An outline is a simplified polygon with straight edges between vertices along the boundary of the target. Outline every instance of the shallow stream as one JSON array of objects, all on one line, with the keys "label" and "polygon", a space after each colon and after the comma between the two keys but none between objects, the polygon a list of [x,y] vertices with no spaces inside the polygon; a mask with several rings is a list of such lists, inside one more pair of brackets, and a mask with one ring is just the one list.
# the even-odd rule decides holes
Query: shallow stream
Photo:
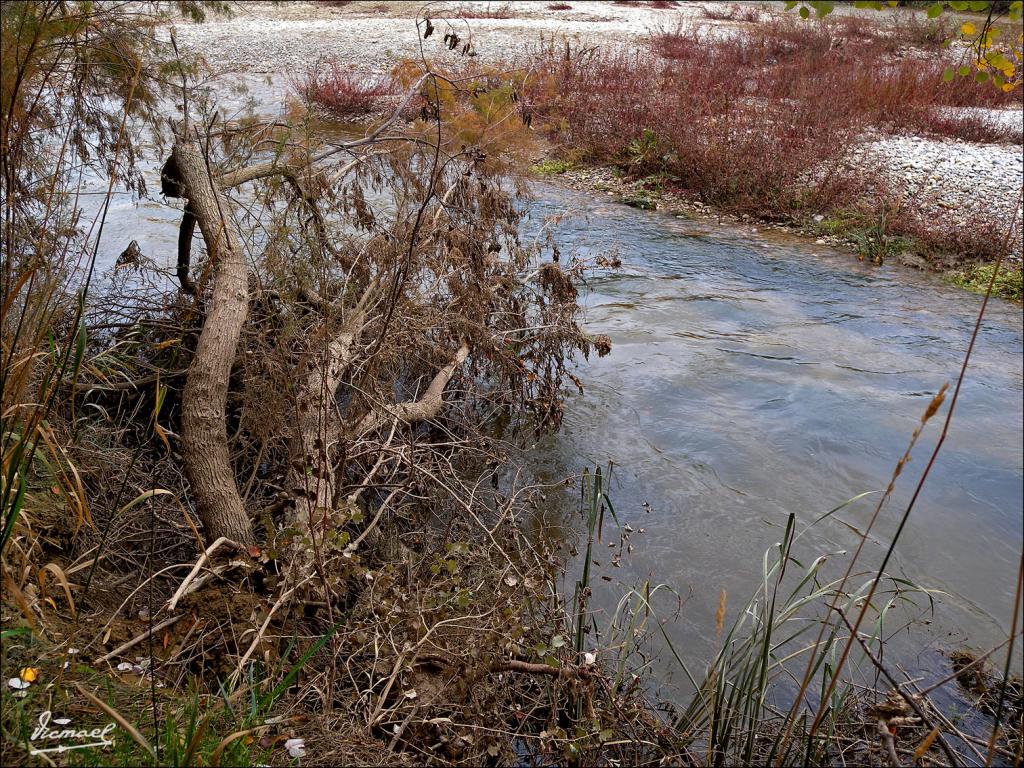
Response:
[{"label": "shallow stream", "polygon": [[[586,392],[570,399],[562,432],[542,440],[530,458],[539,477],[552,483],[587,466],[615,464],[611,494],[620,522],[645,531],[632,537],[633,551],[616,569],[605,559],[596,601],[609,610],[627,587],[642,580],[669,584],[688,600],[670,630],[676,644],[699,666],[711,648],[720,591],[725,588],[733,614],[760,584],[763,552],[781,537],[788,512],[804,523],[863,492],[883,490],[931,398],[945,382],[955,383],[982,298],[907,268],[865,265],[848,254],[783,234],[639,211],[602,197],[541,185],[533,217],[569,212],[556,229],[559,241],[586,256],[617,254],[623,266],[592,278],[585,298],[588,331],[612,337],[613,353],[580,366]],[[936,665],[922,657],[959,644],[983,649],[1006,638],[1022,544],[1024,436],[1022,405],[1022,317],[1020,306],[997,300],[989,306],[945,443],[908,523],[887,571],[938,592],[935,618],[903,638],[901,658],[917,652],[922,668]],[[866,548],[862,562],[877,567],[941,430],[947,403],[928,424]],[[854,549],[880,496],[874,493],[813,528],[796,555],[809,561],[819,554]],[[548,495],[559,502],[545,516],[546,525],[580,528],[577,485]]]}]

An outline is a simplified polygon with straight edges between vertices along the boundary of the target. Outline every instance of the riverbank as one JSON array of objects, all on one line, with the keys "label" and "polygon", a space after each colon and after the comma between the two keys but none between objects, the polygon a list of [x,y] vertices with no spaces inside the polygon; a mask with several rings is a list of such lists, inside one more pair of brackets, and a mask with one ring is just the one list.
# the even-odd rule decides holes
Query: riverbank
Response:
[{"label": "riverbank", "polygon": [[[611,165],[579,166],[550,156],[537,160],[532,170],[537,177],[562,182],[574,189],[607,196],[626,205],[643,210],[660,210],[682,219],[698,219],[739,224],[750,228],[752,233],[774,230],[808,238],[815,244],[845,250],[862,260],[871,258],[865,251],[865,232],[856,226],[843,227],[841,222],[818,215],[801,222],[796,220],[780,221],[729,212],[702,202],[691,193],[673,187],[671,181],[659,176],[628,178],[619,167]],[[919,250],[914,242],[902,239],[900,246],[889,254],[889,260],[904,266],[941,273],[949,282],[976,293],[985,293],[993,269],[987,263],[971,264],[937,262]],[[1020,304],[1022,298],[1022,268],[1020,252],[1010,252],[1006,257],[993,287],[994,295]]]},{"label": "riverbank", "polygon": [[[534,128],[547,134],[560,161],[542,168],[574,171],[561,176],[577,187],[592,180],[598,192],[614,186],[628,202],[761,222],[762,226],[784,227],[824,243],[850,248],[861,258],[941,271],[959,284],[976,287],[1012,224],[999,291],[1006,298],[1021,300],[1022,215],[1015,192],[1024,185],[1024,161],[1020,146],[1024,115],[1018,106],[992,107],[968,106],[931,108],[927,121],[915,116],[911,123],[950,133],[947,137],[871,131],[858,135],[843,151],[828,150],[825,175],[850,177],[823,196],[809,187],[806,194],[794,187],[784,194],[794,199],[808,195],[821,201],[798,210],[777,202],[778,190],[753,191],[740,205],[707,188],[701,174],[681,180],[667,157],[680,153],[660,131],[650,131],[651,148],[633,147],[628,136],[584,151],[572,143],[560,145],[559,121],[575,117],[561,114],[557,105]],[[448,23],[470,42],[482,64],[522,62],[542,50],[634,50],[647,56],[652,47],[672,59],[687,56],[686,47],[699,39],[730,40],[755,32],[788,39],[792,14],[756,3],[704,8],[701,4],[564,3],[553,11],[534,3],[445,3],[430,7],[436,24]],[[245,5],[236,17],[181,27],[177,36],[183,48],[202,54],[217,68],[293,81],[313,62],[333,61],[356,77],[383,77],[400,61],[421,55],[412,5],[382,2],[308,3]],[[832,39],[868,39],[896,61],[907,59],[929,61],[941,56],[921,14],[898,13],[835,20]],[[430,60],[455,71],[466,65],[460,51],[431,50]],[[821,41],[815,33],[796,42],[810,50]],[[761,159],[737,157],[734,162],[764,164]],[[653,125],[657,120],[637,116],[638,125]],[[968,141],[956,136],[987,136],[986,141]],[[766,207],[757,200],[759,193],[773,198]],[[626,170],[622,179],[610,170],[616,167]],[[605,101],[620,98],[612,91]],[[806,162],[818,162],[812,152]]]}]

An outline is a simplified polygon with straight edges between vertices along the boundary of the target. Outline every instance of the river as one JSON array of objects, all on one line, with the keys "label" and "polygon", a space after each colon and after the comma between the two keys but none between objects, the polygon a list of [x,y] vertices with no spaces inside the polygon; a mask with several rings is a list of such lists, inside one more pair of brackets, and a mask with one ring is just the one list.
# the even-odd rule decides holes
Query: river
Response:
[{"label": "river", "polygon": [[[982,299],[928,275],[897,266],[872,267],[844,253],[776,232],[639,211],[604,197],[541,184],[532,218],[569,212],[556,229],[559,241],[582,256],[618,255],[623,265],[593,277],[584,296],[588,331],[612,337],[613,354],[580,365],[586,393],[571,397],[562,432],[543,439],[528,456],[538,479],[553,483],[586,467],[614,465],[611,495],[620,522],[645,531],[632,537],[633,552],[616,567],[604,556],[595,603],[609,613],[624,590],[644,580],[671,585],[687,601],[669,629],[675,643],[698,667],[711,650],[720,590],[734,613],[760,584],[763,551],[781,538],[788,512],[804,523],[865,491],[883,490],[931,398],[945,382],[955,383]],[[1021,307],[997,299],[989,305],[945,443],[886,570],[936,592],[936,613],[899,637],[901,660],[920,667],[936,666],[927,656],[958,645],[982,649],[1006,639],[1022,543],[1024,438]],[[862,562],[876,569],[941,431],[950,399],[929,423],[865,547]],[[855,548],[880,496],[867,496],[811,530],[796,555],[803,558]],[[551,494],[544,524],[579,536],[578,485]]]}]

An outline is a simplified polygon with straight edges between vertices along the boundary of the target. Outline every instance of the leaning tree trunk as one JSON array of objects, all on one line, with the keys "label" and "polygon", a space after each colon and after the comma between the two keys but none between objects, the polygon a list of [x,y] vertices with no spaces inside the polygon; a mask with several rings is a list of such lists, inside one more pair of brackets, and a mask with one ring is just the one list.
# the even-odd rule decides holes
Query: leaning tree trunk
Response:
[{"label": "leaning tree trunk", "polygon": [[229,454],[225,411],[230,372],[248,309],[248,286],[244,256],[230,220],[228,204],[214,185],[205,160],[196,145],[178,142],[173,151],[185,196],[203,235],[212,269],[213,292],[182,395],[182,456],[207,541],[212,542],[222,535],[244,544],[254,543],[254,535],[238,491]]}]

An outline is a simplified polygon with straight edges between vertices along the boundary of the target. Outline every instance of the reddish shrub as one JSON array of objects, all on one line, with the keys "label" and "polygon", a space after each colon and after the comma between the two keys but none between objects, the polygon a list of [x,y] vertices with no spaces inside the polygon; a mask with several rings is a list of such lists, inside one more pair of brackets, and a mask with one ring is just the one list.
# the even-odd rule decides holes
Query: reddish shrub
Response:
[{"label": "reddish shrub", "polygon": [[[667,10],[675,8],[679,5],[678,0],[647,0],[646,5],[651,8],[657,10]],[[612,5],[627,6],[639,6],[644,4],[644,0],[613,0]]]},{"label": "reddish shrub", "polygon": [[388,79],[361,76],[347,69],[337,62],[318,63],[291,80],[293,88],[305,101],[320,107],[336,117],[345,118],[369,114],[380,108],[384,99],[393,93],[393,85]]},{"label": "reddish shrub", "polygon": [[695,27],[687,25],[680,19],[674,28],[659,28],[650,32],[650,44],[654,51],[664,58],[679,61],[697,61],[703,56],[702,47],[706,40],[706,36]]},{"label": "reddish shrub", "polygon": [[928,49],[938,49],[948,40],[954,36],[954,26],[945,16],[934,20],[920,17],[916,14],[910,14],[900,19],[891,29],[891,37],[899,44]]},{"label": "reddish shrub", "polygon": [[704,4],[701,8],[701,13],[704,18],[715,21],[730,21],[735,19],[737,15],[737,8],[733,5],[715,2]]},{"label": "reddish shrub", "polygon": [[742,21],[753,24],[759,22],[761,18],[761,12],[755,7],[749,6],[745,6],[738,12],[738,18]]},{"label": "reddish shrub", "polygon": [[546,6],[547,10],[558,11],[567,10],[571,10],[572,6],[567,3],[553,3]]},{"label": "reddish shrub", "polygon": [[651,34],[650,53],[621,50],[569,55],[548,49],[535,64],[539,76],[529,81],[526,96],[539,125],[548,127],[559,141],[593,159],[618,161],[638,173],[666,171],[682,185],[710,202],[768,215],[791,215],[803,209],[824,208],[870,183],[871,172],[854,174],[843,167],[846,153],[868,127],[980,140],[1007,139],[1010,133],[971,115],[949,116],[941,106],[997,106],[1019,102],[1020,93],[1008,94],[964,80],[949,85],[942,80],[943,65],[912,58],[892,58],[883,35],[848,38],[846,22],[822,24],[775,17],[756,27],[748,35],[717,38],[683,24]]},{"label": "reddish shrub", "polygon": [[514,18],[515,14],[508,4],[496,5],[492,6],[490,2],[486,6],[482,7],[475,6],[456,9],[452,14],[453,17],[464,19],[505,19]]}]

